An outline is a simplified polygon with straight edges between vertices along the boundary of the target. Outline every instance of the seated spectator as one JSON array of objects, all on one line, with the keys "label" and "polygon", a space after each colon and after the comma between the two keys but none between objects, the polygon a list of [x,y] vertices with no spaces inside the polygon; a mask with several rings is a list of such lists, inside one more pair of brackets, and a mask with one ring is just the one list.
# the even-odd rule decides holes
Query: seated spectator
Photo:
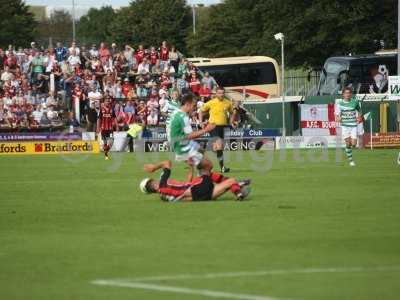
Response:
[{"label": "seated spectator", "polygon": [[68,115],[68,117],[66,121],[66,125],[70,127],[71,126],[75,127],[79,127],[80,124],[79,123],[76,119],[73,112],[69,112]]},{"label": "seated spectator", "polygon": [[149,73],[150,71],[150,66],[146,57],[144,57],[142,61],[139,65],[138,68],[138,72],[139,74],[143,74],[145,75]]},{"label": "seated spectator", "polygon": [[39,126],[40,125],[42,127],[50,127],[51,123],[51,120],[49,119],[46,111],[44,111],[40,120]]}]

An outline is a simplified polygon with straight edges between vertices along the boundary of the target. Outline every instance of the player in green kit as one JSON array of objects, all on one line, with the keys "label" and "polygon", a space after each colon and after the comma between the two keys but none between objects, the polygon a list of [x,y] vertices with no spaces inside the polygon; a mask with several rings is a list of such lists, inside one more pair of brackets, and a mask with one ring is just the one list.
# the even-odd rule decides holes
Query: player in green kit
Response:
[{"label": "player in green kit", "polygon": [[163,107],[162,106],[161,112],[166,115],[166,124],[167,140],[169,144],[170,142],[170,135],[169,137],[171,119],[175,113],[176,112],[180,110],[180,107],[179,94],[178,90],[173,90],[171,94],[171,98],[170,100],[166,100],[166,102]]},{"label": "player in green kit", "polygon": [[350,166],[355,166],[355,162],[353,161],[352,148],[357,145],[357,125],[360,117],[357,117],[357,111],[359,116],[362,116],[360,104],[358,100],[353,97],[352,90],[350,87],[345,87],[342,92],[342,98],[336,104],[336,121],[341,124],[342,136],[345,141],[346,145],[345,152],[349,162]]},{"label": "player in green kit", "polygon": [[196,102],[193,95],[189,94],[183,97],[181,101],[181,106],[179,110],[173,114],[169,126],[167,135],[169,136],[171,149],[175,154],[176,161],[184,161],[199,168],[201,163],[205,164],[210,162],[204,158],[202,153],[199,151],[200,145],[193,140],[211,131],[216,127],[212,124],[208,124],[203,130],[193,131],[190,120],[190,113],[196,108]]}]

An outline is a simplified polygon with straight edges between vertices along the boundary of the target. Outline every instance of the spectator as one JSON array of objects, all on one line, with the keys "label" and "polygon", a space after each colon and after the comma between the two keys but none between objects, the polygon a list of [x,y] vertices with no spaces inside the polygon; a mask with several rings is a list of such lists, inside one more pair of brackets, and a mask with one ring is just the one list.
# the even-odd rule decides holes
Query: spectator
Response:
[{"label": "spectator", "polygon": [[209,72],[205,72],[203,77],[201,81],[201,84],[204,85],[205,83],[210,91],[215,91],[215,90],[217,87],[218,86],[215,80],[212,76],[210,76]]},{"label": "spectator", "polygon": [[88,110],[86,116],[87,127],[87,131],[92,132],[96,132],[97,121],[98,117],[98,110],[96,109],[95,102],[91,102]]},{"label": "spectator", "polygon": [[58,62],[62,62],[66,60],[67,59],[68,51],[66,47],[63,47],[61,43],[59,42],[57,42],[56,46],[57,46],[55,50],[56,58]]}]

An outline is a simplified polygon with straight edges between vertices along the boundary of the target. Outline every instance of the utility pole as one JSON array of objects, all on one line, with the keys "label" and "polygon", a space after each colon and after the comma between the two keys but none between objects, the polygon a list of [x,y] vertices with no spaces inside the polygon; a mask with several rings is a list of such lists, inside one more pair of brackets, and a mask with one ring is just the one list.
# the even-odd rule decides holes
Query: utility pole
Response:
[{"label": "utility pole", "polygon": [[76,35],[75,20],[75,0],[72,0],[72,42],[75,42]]}]

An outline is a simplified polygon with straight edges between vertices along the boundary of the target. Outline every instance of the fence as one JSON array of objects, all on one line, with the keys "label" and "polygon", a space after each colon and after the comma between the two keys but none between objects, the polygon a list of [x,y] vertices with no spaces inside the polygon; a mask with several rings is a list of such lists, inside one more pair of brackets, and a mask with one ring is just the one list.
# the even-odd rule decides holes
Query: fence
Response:
[{"label": "fence", "polygon": [[290,96],[307,96],[316,95],[319,81],[320,77],[320,72],[312,70],[311,71],[301,70],[286,70],[285,73],[286,74],[285,79],[285,95]]}]

